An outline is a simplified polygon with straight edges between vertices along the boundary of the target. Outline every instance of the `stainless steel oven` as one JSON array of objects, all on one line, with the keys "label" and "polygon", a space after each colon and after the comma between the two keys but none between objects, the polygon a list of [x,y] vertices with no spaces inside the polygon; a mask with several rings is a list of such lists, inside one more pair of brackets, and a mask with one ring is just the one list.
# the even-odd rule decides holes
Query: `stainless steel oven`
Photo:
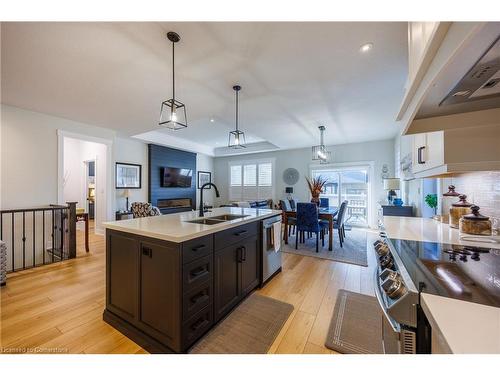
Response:
[{"label": "stainless steel oven", "polygon": [[414,354],[418,353],[417,340],[418,329],[417,326],[419,310],[418,309],[418,292],[402,263],[398,255],[394,250],[390,241],[382,233],[382,238],[374,243],[374,249],[376,253],[378,262],[374,276],[374,282],[375,294],[378,302],[383,313],[382,320],[382,334],[384,353],[389,354]]},{"label": "stainless steel oven", "polygon": [[[416,345],[416,327],[412,327],[400,324],[388,312],[389,307],[384,296],[384,290],[381,290],[381,279],[377,268],[375,275],[375,294],[383,313],[382,318],[382,336],[384,353],[389,354],[416,354],[417,350]],[[411,311],[412,306],[408,306]]]},{"label": "stainless steel oven", "polygon": [[[267,282],[272,276],[280,271],[282,266],[281,251],[276,251],[276,241],[279,241],[279,249],[282,245],[281,226],[281,215],[262,220],[262,259],[261,286]],[[279,233],[275,233],[275,223],[277,228],[276,231]]]}]

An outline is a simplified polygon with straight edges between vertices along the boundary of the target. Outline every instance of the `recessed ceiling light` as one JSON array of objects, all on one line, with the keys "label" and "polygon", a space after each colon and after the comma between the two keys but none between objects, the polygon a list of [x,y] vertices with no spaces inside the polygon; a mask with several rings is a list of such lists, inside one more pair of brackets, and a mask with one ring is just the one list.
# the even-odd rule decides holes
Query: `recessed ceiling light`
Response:
[{"label": "recessed ceiling light", "polygon": [[210,118],[210,122],[212,123],[216,121],[215,120],[214,118]]},{"label": "recessed ceiling light", "polygon": [[370,51],[373,47],[373,43],[370,42],[368,43],[363,44],[360,48],[360,52],[366,53],[366,52]]}]

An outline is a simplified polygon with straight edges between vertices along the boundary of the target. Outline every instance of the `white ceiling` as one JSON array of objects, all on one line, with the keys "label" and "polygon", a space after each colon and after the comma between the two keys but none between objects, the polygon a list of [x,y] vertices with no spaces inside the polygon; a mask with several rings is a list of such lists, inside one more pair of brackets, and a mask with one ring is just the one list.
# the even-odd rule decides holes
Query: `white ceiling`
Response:
[{"label": "white ceiling", "polygon": [[[1,23],[1,75],[2,103],[117,130],[129,136],[156,130],[161,101],[171,97],[171,45],[166,38],[166,32],[172,30],[180,33],[181,41],[176,47],[176,98],[186,104],[190,126],[173,134],[178,137],[214,148],[226,145],[228,132],[234,125],[234,83],[240,83],[240,128],[246,132],[247,142],[269,141],[281,148],[297,148],[317,144],[319,139],[318,124],[326,125],[325,139],[327,144],[339,144],[391,138],[397,134],[395,116],[402,99],[407,71],[407,23],[204,23]],[[359,53],[359,47],[366,42],[374,42],[374,49],[366,54]]]}]

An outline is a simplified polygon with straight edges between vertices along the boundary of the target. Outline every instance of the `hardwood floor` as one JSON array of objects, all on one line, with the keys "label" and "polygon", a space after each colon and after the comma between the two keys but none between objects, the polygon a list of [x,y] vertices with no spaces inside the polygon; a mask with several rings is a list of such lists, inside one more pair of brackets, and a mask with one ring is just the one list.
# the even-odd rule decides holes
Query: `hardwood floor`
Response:
[{"label": "hardwood floor", "polygon": [[[104,322],[102,317],[105,301],[105,237],[90,233],[90,253],[84,253],[83,231],[78,231],[78,257],[68,261],[8,275],[7,286],[1,289],[0,318],[0,353],[32,352],[39,353],[146,353],[142,348]],[[293,304],[295,308],[268,353],[291,353],[324,354],[335,353],[325,347],[324,343],[338,290],[345,289],[366,294],[373,295],[372,278],[375,259],[369,250],[369,267],[363,267],[316,258],[283,253],[283,271],[257,293]],[[369,232],[367,241],[371,243],[376,235]]]}]

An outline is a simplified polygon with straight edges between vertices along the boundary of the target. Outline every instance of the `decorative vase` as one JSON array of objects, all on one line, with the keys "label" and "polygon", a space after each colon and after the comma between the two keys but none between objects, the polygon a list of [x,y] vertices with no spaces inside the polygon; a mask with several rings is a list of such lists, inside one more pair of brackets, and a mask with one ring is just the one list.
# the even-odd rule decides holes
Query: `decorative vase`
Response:
[{"label": "decorative vase", "polygon": [[320,200],[319,196],[313,196],[311,199],[311,203],[315,203],[318,207],[320,204]]}]

